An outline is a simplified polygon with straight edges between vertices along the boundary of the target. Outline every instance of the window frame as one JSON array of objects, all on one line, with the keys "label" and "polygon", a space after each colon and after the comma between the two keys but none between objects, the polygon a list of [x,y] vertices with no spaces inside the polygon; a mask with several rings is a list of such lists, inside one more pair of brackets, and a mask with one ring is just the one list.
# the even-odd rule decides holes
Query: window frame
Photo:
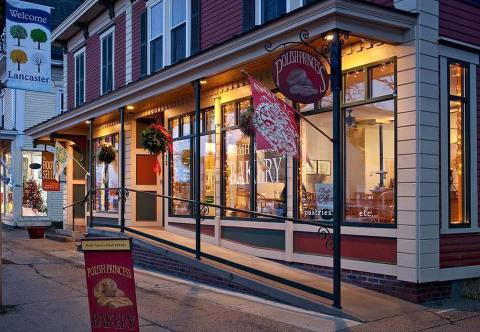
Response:
[{"label": "window frame", "polygon": [[[470,111],[471,107],[470,103],[471,91],[471,84],[470,63],[465,61],[452,58],[447,58],[446,65],[447,79],[446,83],[447,91],[447,103],[446,107],[448,111],[448,115],[450,115],[450,102],[454,101],[458,101],[462,103],[462,135],[464,138],[462,145],[463,154],[462,165],[463,163],[462,186],[464,187],[462,200],[464,212],[464,219],[465,221],[459,224],[452,224],[451,217],[451,213],[450,200],[451,196],[450,189],[447,190],[448,202],[447,206],[448,212],[448,229],[468,229],[472,228],[471,211],[471,183],[467,180],[471,175],[471,169],[470,128]],[[450,66],[453,64],[459,64],[465,72],[465,83],[464,90],[465,96],[456,96],[450,94]],[[447,170],[450,170],[450,116],[446,116],[448,134],[446,139],[448,143],[447,154],[448,167]],[[451,187],[450,177],[448,177],[448,188]]]},{"label": "window frame", "polygon": [[[226,179],[223,175],[225,172],[226,153],[224,145],[226,132],[241,129],[238,123],[240,112],[238,104],[248,99],[253,107],[253,100],[251,96],[249,96],[226,102],[221,104],[221,111],[220,148],[220,161],[221,165],[220,170],[221,174],[220,195],[220,201],[222,206],[226,206],[225,196],[226,192]],[[257,211],[257,187],[256,183],[257,179],[257,170],[255,150],[255,141],[254,137],[249,137],[249,162],[251,166],[250,179],[249,187],[251,194],[249,202],[250,205],[248,210],[253,211]],[[264,217],[253,214],[247,217],[226,216],[227,209],[220,209],[220,218],[223,220],[237,220],[255,222],[265,222],[284,223],[285,220]],[[235,103],[235,122],[233,126],[225,127],[224,123],[223,106],[230,103]],[[285,191],[287,194],[285,198],[285,215],[282,217],[287,217],[288,205],[288,156],[285,159],[285,172],[286,176],[285,185]],[[273,93],[279,92],[278,90],[274,90]]]},{"label": "window frame", "polygon": [[[86,100],[86,49],[84,46],[73,54],[74,66],[74,81],[73,79],[74,87],[74,106],[77,107],[81,106],[81,105],[85,104]],[[79,91],[77,91],[77,60],[81,55],[83,58],[83,100],[79,103],[77,99]]]},{"label": "window frame", "polygon": [[[190,199],[193,200],[194,192],[193,179],[193,171],[194,159],[197,158],[196,153],[194,150],[195,146],[195,112],[188,112],[168,118],[167,122],[169,134],[172,134],[172,142],[184,140],[189,140],[191,154],[190,163],[190,175],[191,180],[190,191]],[[214,107],[207,107],[200,110],[200,136],[205,136],[217,133],[215,127],[212,130],[206,131],[206,113]],[[168,184],[168,192],[171,197],[173,197],[172,189],[173,179],[173,166],[174,168],[172,153],[168,152],[169,179]],[[173,213],[172,208],[172,200],[169,200],[168,205],[168,216],[178,218],[194,218],[194,212],[192,208],[189,215],[186,214],[182,215]],[[190,117],[190,135],[183,135],[183,118]],[[178,137],[173,137],[171,124],[173,120],[178,120]],[[206,216],[202,219],[214,219],[216,216]],[[215,151],[216,155],[217,151]]]},{"label": "window frame", "polygon": [[[115,90],[115,28],[114,26],[103,32],[100,36],[100,95],[105,95]],[[112,68],[111,72],[112,78],[111,77],[112,83],[111,90],[104,90],[103,83],[104,83],[103,70],[103,53],[104,51],[103,40],[111,36],[112,40],[111,55],[112,53],[112,60],[111,64]]]},{"label": "window frame", "polygon": [[[182,24],[185,24],[185,59],[191,55],[191,0],[185,0],[185,21],[173,27],[171,26],[172,6],[172,0],[149,0],[146,5],[147,9],[147,75],[148,75],[158,72],[171,65],[177,63],[183,60],[179,60],[174,63],[172,60],[172,30]],[[151,13],[152,7],[161,2],[163,2],[163,12],[162,55],[162,66],[155,71],[152,71],[151,64],[151,29],[152,17]]]},{"label": "window frame", "polygon": [[[355,227],[384,228],[397,228],[398,219],[398,154],[397,129],[398,119],[397,94],[398,85],[397,62],[397,56],[392,57],[354,67],[342,70],[342,91],[340,99],[340,103],[342,114],[345,114],[345,110],[352,107],[392,100],[394,101],[394,154],[395,158],[394,165],[395,170],[394,193],[394,214],[395,222],[391,224],[351,222],[344,220],[340,226]],[[371,98],[370,84],[371,80],[371,69],[381,64],[393,62],[394,68],[394,89],[392,94]],[[345,83],[346,73],[362,69],[365,71],[365,99],[358,101],[348,103],[344,103]],[[305,221],[309,221],[300,217],[300,200],[301,198],[299,194],[302,182],[299,176],[298,168],[300,164],[298,160],[294,159],[294,185],[296,189],[294,192],[294,215],[300,220],[294,223],[302,224]],[[316,107],[321,104],[317,102],[313,110],[302,112],[302,115],[306,116],[333,111],[333,107]],[[344,194],[346,194],[345,185],[346,173],[346,169],[344,169],[342,185],[344,189]],[[343,149],[345,154],[346,149]]]}]

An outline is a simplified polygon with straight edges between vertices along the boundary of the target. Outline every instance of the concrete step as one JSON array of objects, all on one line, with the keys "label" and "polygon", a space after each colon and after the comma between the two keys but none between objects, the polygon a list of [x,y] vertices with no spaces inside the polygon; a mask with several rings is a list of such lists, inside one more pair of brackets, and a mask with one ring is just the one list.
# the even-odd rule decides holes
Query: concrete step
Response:
[{"label": "concrete step", "polygon": [[73,237],[55,233],[46,233],[45,236],[45,238],[55,241],[60,242],[76,242],[75,238]]}]

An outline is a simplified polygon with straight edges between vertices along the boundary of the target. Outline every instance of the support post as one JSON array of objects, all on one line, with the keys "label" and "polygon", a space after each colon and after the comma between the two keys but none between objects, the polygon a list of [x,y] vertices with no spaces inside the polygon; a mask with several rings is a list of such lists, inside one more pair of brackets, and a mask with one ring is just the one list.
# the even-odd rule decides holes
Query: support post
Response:
[{"label": "support post", "polygon": [[196,80],[193,84],[195,96],[195,144],[193,158],[194,162],[194,188],[195,210],[196,255],[196,259],[199,260],[201,259],[201,219],[200,213],[201,209],[200,204],[200,120],[201,122],[200,115],[201,117],[200,107],[201,87],[200,80]]},{"label": "support post", "polygon": [[89,171],[88,184],[88,191],[90,208],[89,209],[89,227],[92,228],[93,226],[93,215],[95,191],[94,190],[95,187],[93,175],[94,173],[94,164],[93,160],[94,156],[93,128],[94,122],[94,118],[89,120],[89,136],[88,134],[89,146],[88,150],[89,156],[88,160],[89,164],[88,167]]},{"label": "support post", "polygon": [[333,194],[334,198],[333,209],[334,213],[333,224],[333,240],[334,244],[333,263],[333,297],[334,295],[333,305],[338,308],[341,308],[341,250],[340,246],[341,238],[341,225],[343,220],[344,210],[343,170],[344,168],[343,161],[344,153],[343,155],[344,124],[341,105],[342,76],[341,55],[341,47],[340,32],[335,30],[331,41],[330,50],[331,74],[331,88],[333,96]]},{"label": "support post", "polygon": [[119,110],[120,114],[120,157],[119,155],[120,161],[120,193],[119,191],[120,197],[120,220],[121,232],[123,233],[125,229],[125,203],[126,199],[125,186],[125,107],[121,107]]}]

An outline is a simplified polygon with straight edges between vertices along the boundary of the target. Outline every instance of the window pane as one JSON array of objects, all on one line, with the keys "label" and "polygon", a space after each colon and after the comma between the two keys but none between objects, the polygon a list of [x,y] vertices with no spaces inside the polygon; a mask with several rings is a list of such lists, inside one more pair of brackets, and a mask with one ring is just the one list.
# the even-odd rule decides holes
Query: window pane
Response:
[{"label": "window pane", "polygon": [[235,104],[233,102],[222,105],[223,123],[223,127],[230,127],[235,125],[236,124],[235,119]]},{"label": "window pane", "polygon": [[[191,199],[191,160],[190,139],[173,141],[172,167],[173,165],[172,174],[172,196],[185,199]],[[171,213],[178,215],[192,215],[188,203],[176,200],[172,200],[171,205]]]},{"label": "window pane", "polygon": [[[215,203],[215,176],[216,172],[215,161],[215,134],[211,134],[209,135],[201,136],[201,148],[200,152],[201,174],[201,201],[208,203]],[[215,208],[209,207],[208,210],[207,216],[215,216]]]},{"label": "window pane", "polygon": [[357,70],[350,72],[345,75],[344,98],[344,102],[347,103],[359,101],[366,99],[365,72],[362,68],[361,70]]},{"label": "window pane", "polygon": [[157,71],[163,67],[163,37],[158,37],[150,42],[150,70],[152,73]]},{"label": "window pane", "polygon": [[22,212],[22,216],[26,217],[41,216],[47,216],[47,192],[42,191],[42,186],[41,169],[31,169],[29,164],[35,163],[42,164],[42,156],[41,152],[30,152],[24,151],[22,154],[23,182]]},{"label": "window pane", "polygon": [[171,27],[174,27],[179,24],[185,21],[186,19],[186,0],[172,0],[172,9],[171,13],[172,13],[171,18],[172,24],[171,22]]},{"label": "window pane", "polygon": [[[234,208],[250,210],[251,187],[250,184],[251,173],[250,158],[250,142],[249,138],[243,136],[240,129],[226,131],[224,134],[224,164],[223,169],[225,182],[224,195],[224,202],[225,206]],[[249,217],[249,214],[225,210],[225,216]]]},{"label": "window pane", "polygon": [[246,99],[239,102],[238,102],[237,106],[239,111],[239,115],[240,115],[247,110],[248,107],[251,106],[251,101],[250,99]]},{"label": "window pane", "polygon": [[395,87],[394,66],[394,62],[389,62],[375,67],[371,68],[371,86],[370,86],[372,98],[393,94]]},{"label": "window pane", "polygon": [[171,35],[171,43],[172,59],[172,63],[175,63],[185,58],[186,56],[186,24],[182,24],[172,30]]},{"label": "window pane", "polygon": [[[202,131],[205,132],[214,131],[215,129],[215,118],[214,109],[212,108],[207,110],[203,113],[204,118],[205,128],[202,128]],[[203,123],[202,121],[202,125],[203,127]]]},{"label": "window pane", "polygon": [[263,0],[262,3],[262,10],[263,22],[267,22],[276,18],[286,13],[286,0]]},{"label": "window pane", "polygon": [[152,6],[151,11],[151,20],[150,18],[151,26],[151,34],[149,38],[154,39],[163,34],[163,1],[162,1]]},{"label": "window pane", "polygon": [[459,64],[450,64],[449,66],[450,84],[450,95],[464,97],[465,95],[465,76],[466,78],[465,72],[465,68]]},{"label": "window pane", "polygon": [[394,100],[364,105],[346,109],[345,123],[346,127],[346,183],[345,187],[346,205],[345,217],[347,222],[376,223],[383,223],[390,224],[395,222],[394,208],[395,171],[395,162],[394,153],[395,149],[394,136]]},{"label": "window pane", "polygon": [[173,138],[178,138],[179,136],[179,118],[175,118],[170,120],[170,129],[172,137]]},{"label": "window pane", "polygon": [[[333,164],[333,147],[330,141],[309,124],[302,120],[300,124],[301,142],[299,173],[299,200],[300,218],[304,219],[325,220],[330,220],[333,209],[333,180],[332,176]],[[308,119],[321,129],[328,135],[332,135],[332,112],[326,112],[308,116]]]},{"label": "window pane", "polygon": [[267,150],[256,151],[256,193],[257,211],[280,216],[286,216],[286,156],[280,155],[273,151]]},{"label": "window pane", "polygon": [[182,136],[187,136],[191,134],[191,125],[192,125],[191,121],[191,117],[189,116],[184,116],[182,119]]},{"label": "window pane", "polygon": [[449,135],[449,140],[450,144],[449,149],[450,165],[449,170],[449,174],[450,218],[450,222],[452,225],[466,223],[464,209],[464,198],[465,194],[464,183],[464,163],[463,126],[463,114],[464,104],[460,101],[450,101],[450,113],[449,122],[450,126]]},{"label": "window pane", "polygon": [[[119,184],[118,180],[119,170],[118,158],[108,165],[100,162],[95,157],[95,182],[96,188],[102,188],[102,190],[97,190],[94,210],[100,212],[111,212],[115,213],[118,212],[119,203],[117,191],[116,189],[106,190],[104,189],[113,188],[118,188]],[[104,144],[111,145],[114,149],[118,157],[118,134],[98,138],[95,141],[95,151],[99,150],[101,145]]]}]

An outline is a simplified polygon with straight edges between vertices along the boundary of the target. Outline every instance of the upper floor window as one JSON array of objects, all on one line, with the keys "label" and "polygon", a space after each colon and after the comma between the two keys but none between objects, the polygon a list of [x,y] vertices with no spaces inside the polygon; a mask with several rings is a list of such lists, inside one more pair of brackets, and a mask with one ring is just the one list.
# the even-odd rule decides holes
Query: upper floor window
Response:
[{"label": "upper floor window", "polygon": [[189,8],[190,0],[161,0],[155,2],[149,7],[148,22],[149,29],[148,30],[149,64],[150,73],[156,72],[166,65],[173,64],[185,58],[189,55],[189,26],[190,16],[187,9]]},{"label": "upper floor window", "polygon": [[262,23],[264,23],[279,17],[287,12],[287,1],[289,0],[262,0],[261,3],[261,11]]},{"label": "upper floor window", "polygon": [[81,106],[85,101],[85,52],[86,51],[82,50],[74,55],[75,67],[75,106]]},{"label": "upper floor window", "polygon": [[113,65],[113,61],[114,34],[113,30],[109,30],[101,36],[101,93],[105,94],[113,90]]},{"label": "upper floor window", "polygon": [[453,61],[448,64],[448,77],[449,81],[448,94],[448,101],[449,115],[447,120],[449,131],[448,137],[449,143],[448,156],[449,154],[449,221],[451,227],[469,226],[469,219],[467,215],[467,204],[466,193],[468,193],[466,176],[469,172],[468,167],[468,155],[465,142],[468,137],[468,123],[467,118],[469,98],[468,67],[462,63]]}]

